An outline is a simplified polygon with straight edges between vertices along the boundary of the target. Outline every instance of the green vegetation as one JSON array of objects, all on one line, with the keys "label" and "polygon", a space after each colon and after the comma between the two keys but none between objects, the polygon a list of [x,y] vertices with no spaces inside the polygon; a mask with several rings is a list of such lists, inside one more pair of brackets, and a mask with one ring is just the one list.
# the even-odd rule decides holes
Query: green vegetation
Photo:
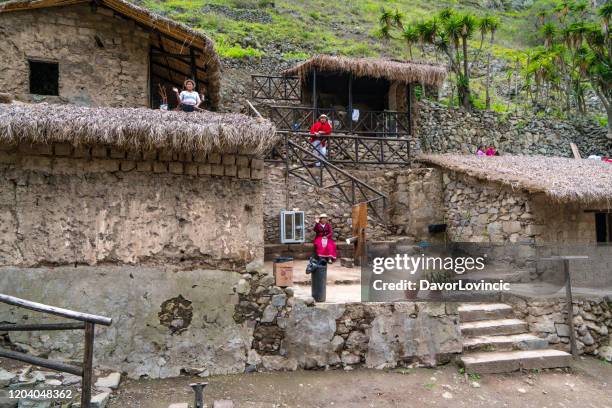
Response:
[{"label": "green vegetation", "polygon": [[[353,56],[382,56],[404,59],[426,60],[445,64],[450,67],[448,95],[442,103],[476,109],[490,109],[506,116],[514,112],[544,112],[548,116],[562,117],[583,116],[587,108],[585,96],[596,92],[607,111],[606,117],[601,117],[601,112],[586,112],[594,122],[612,125],[610,105],[612,101],[609,24],[612,11],[612,3],[608,2],[597,11],[587,0],[535,0],[527,7],[519,10],[487,8],[484,3],[465,0],[341,0],[334,2],[319,0],[292,1],[288,0],[139,0],[148,8],[204,32],[214,40],[219,54],[225,58],[258,58],[266,56],[294,61],[319,53]],[[418,97],[431,97],[421,92]]]}]

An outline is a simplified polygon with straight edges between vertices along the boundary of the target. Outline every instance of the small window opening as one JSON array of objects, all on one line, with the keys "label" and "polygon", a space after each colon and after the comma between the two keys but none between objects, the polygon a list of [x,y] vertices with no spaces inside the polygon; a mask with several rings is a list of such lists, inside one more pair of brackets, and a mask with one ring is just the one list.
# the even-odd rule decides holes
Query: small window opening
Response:
[{"label": "small window opening", "polygon": [[596,228],[596,232],[597,242],[602,243],[608,243],[612,242],[612,213],[595,213]]},{"label": "small window opening", "polygon": [[40,95],[59,95],[59,67],[58,63],[37,61],[29,60],[30,76],[30,93]]},{"label": "small window opening", "polygon": [[304,217],[304,211],[281,211],[281,243],[303,243],[305,240]]}]

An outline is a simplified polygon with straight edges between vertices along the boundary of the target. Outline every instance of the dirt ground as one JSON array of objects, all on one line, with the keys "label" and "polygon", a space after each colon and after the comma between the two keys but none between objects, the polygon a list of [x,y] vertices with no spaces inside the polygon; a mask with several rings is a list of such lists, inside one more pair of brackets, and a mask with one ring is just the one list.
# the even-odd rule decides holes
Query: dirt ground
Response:
[{"label": "dirt ground", "polygon": [[[387,372],[367,369],[318,371],[300,371],[288,373],[259,373],[211,377],[206,380],[209,384],[205,391],[205,401],[209,408],[215,399],[233,399],[236,408],[278,408],[282,407],[301,408],[345,407],[365,408],[408,407],[521,407],[551,408],[555,407],[612,408],[612,365],[592,358],[580,358],[571,370],[546,370],[539,372],[487,375],[467,379],[451,364],[434,369],[419,368],[411,369],[400,369]],[[193,404],[193,394],[188,384],[204,380],[190,376],[164,380],[144,380],[123,382],[118,392],[114,393],[109,408],[167,408],[171,403],[186,402]]]}]

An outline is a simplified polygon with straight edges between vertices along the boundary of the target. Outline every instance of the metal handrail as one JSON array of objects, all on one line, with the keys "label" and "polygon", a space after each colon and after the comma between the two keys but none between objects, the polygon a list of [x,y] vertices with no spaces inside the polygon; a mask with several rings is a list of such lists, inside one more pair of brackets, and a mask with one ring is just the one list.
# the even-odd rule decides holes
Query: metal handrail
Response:
[{"label": "metal handrail", "polygon": [[0,356],[59,371],[81,376],[82,380],[81,407],[86,408],[91,408],[91,395],[93,368],[93,355],[95,324],[107,326],[112,325],[112,319],[107,317],[79,312],[35,302],[3,294],[0,294],[0,302],[10,305],[78,321],[83,323],[22,324],[0,324],[0,331],[38,331],[61,330],[85,330],[85,335],[83,364],[79,367],[10,350],[0,348]]}]

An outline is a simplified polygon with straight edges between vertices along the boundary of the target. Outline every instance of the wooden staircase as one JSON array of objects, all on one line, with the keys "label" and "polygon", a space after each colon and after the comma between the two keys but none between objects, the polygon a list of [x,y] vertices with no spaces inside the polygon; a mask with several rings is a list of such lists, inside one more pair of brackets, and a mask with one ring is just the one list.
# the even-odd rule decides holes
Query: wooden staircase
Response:
[{"label": "wooden staircase", "polygon": [[527,322],[514,318],[512,306],[501,303],[471,303],[459,305],[460,330],[463,336],[463,354],[459,362],[465,369],[466,373],[502,373],[516,371],[524,369],[535,369],[565,367],[570,366],[572,357],[569,353],[549,348],[547,341],[529,333]]}]

